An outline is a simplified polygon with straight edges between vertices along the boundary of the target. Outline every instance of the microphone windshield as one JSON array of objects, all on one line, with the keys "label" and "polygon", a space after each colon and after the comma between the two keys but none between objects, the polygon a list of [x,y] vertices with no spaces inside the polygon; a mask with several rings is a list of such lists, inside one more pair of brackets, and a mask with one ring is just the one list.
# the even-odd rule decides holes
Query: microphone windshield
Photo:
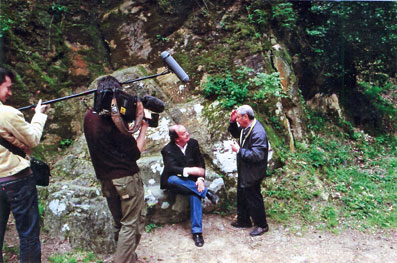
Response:
[{"label": "microphone windshield", "polygon": [[145,108],[154,112],[159,113],[163,112],[165,107],[165,103],[161,100],[155,97],[151,96],[144,96],[141,100],[143,104],[144,108]]},{"label": "microphone windshield", "polygon": [[165,51],[164,50],[161,54],[161,56],[163,60],[167,65],[177,76],[182,82],[187,82],[189,81],[189,77],[188,76],[185,72],[170,54],[169,52]]}]

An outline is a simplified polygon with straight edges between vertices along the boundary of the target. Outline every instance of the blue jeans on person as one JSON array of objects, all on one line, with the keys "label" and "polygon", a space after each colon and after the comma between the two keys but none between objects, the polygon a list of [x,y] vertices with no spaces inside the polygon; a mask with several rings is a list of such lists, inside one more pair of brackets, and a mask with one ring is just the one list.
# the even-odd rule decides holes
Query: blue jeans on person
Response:
[{"label": "blue jeans on person", "polygon": [[38,199],[35,181],[32,175],[12,181],[3,183],[0,183],[0,262],[3,262],[2,253],[2,249],[6,227],[10,212],[12,211],[19,236],[20,242],[20,263],[30,262],[34,263],[41,262],[41,246],[39,238],[40,232],[40,220],[38,206]]},{"label": "blue jeans on person", "polygon": [[176,176],[177,175],[173,175],[168,178],[168,190],[181,194],[188,195],[190,203],[190,216],[191,222],[192,234],[202,233],[202,206],[201,199],[205,197],[209,188],[205,188],[202,192],[198,192],[195,182],[189,179]]}]

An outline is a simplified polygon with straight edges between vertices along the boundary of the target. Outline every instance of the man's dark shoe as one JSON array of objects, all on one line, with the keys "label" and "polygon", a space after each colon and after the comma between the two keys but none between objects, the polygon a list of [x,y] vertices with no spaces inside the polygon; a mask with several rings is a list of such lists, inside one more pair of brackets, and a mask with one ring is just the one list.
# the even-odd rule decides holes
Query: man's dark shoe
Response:
[{"label": "man's dark shoe", "polygon": [[253,225],[250,223],[243,223],[236,221],[235,221],[231,223],[231,227],[232,226],[236,228],[249,228]]},{"label": "man's dark shoe", "polygon": [[219,199],[219,198],[212,190],[208,190],[206,196],[212,203],[216,205],[218,203]]},{"label": "man's dark shoe", "polygon": [[255,227],[253,231],[250,234],[250,236],[255,237],[255,236],[259,236],[265,233],[266,232],[268,232],[269,228],[268,226],[267,226],[263,228],[261,227]]},{"label": "man's dark shoe", "polygon": [[204,241],[203,237],[201,233],[196,233],[194,234],[193,235],[193,239],[195,243],[196,246],[198,247],[202,247],[204,245]]}]

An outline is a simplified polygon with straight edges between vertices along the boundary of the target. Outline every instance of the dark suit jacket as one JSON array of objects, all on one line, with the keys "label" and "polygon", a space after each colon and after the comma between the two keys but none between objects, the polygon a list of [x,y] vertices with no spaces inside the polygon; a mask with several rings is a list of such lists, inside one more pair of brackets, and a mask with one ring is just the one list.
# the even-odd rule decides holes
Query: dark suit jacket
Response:
[{"label": "dark suit jacket", "polygon": [[[168,143],[162,150],[161,153],[163,157],[164,169],[160,179],[160,189],[166,189],[167,185],[168,177],[172,175],[183,175],[183,168],[188,167],[200,167],[205,168],[205,163],[200,151],[198,142],[194,139],[190,139],[187,146],[185,156],[182,152],[178,146],[173,142]],[[195,181],[197,180],[197,176],[189,176],[188,179]]]},{"label": "dark suit jacket", "polygon": [[[268,139],[265,131],[263,127],[259,121],[257,121],[252,131],[247,138],[243,146],[240,145],[240,150],[237,155],[237,164],[239,185],[243,188],[246,187],[250,187],[256,184],[261,182],[266,175],[268,152]],[[228,128],[228,130],[234,138],[240,138],[240,133],[242,128],[238,126],[236,122],[231,122]],[[247,134],[249,129],[246,129]]]}]

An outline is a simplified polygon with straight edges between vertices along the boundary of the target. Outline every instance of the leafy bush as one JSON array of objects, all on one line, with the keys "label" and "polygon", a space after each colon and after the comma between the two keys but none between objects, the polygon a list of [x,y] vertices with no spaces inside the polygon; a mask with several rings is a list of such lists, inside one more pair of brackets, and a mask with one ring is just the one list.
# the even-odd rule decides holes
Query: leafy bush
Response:
[{"label": "leafy bush", "polygon": [[286,97],[288,96],[282,93],[283,91],[280,85],[280,73],[276,72],[271,74],[270,75],[265,73],[258,73],[255,77],[250,80],[255,86],[260,87],[259,91],[256,92],[253,97],[256,100],[261,100],[265,99],[269,96],[282,97]]},{"label": "leafy bush", "polygon": [[8,31],[10,27],[14,22],[13,20],[3,15],[0,15],[0,38],[2,38],[4,33],[4,32]]},{"label": "leafy bush", "polygon": [[394,99],[392,97],[393,95],[388,94],[394,94],[397,90],[397,86],[390,83],[386,83],[385,85],[381,86],[365,82],[359,82],[359,88],[378,112],[379,118],[387,122],[386,126],[391,126],[390,129],[397,130],[397,108],[392,104]]},{"label": "leafy bush", "polygon": [[247,97],[248,93],[248,88],[247,90],[248,82],[239,83],[233,79],[230,73],[223,78],[219,77],[210,77],[204,87],[204,96],[208,97],[215,96],[220,99],[221,102],[224,108],[231,108],[235,105],[243,103]]},{"label": "leafy bush", "polygon": [[270,4],[266,1],[259,0],[255,1],[251,1],[251,4],[245,9],[247,9],[249,21],[250,23],[258,26],[258,28],[264,28],[262,27],[270,22],[276,23],[284,29],[291,31],[296,28],[296,24],[297,16],[294,11],[292,3],[286,2],[273,2]]},{"label": "leafy bush", "polygon": [[234,78],[230,72],[225,75],[221,75],[213,77],[209,77],[207,83],[204,84],[204,91],[203,93],[205,97],[213,97],[221,101],[223,107],[229,109],[236,105],[240,105],[249,101],[252,103],[252,101],[262,101],[271,97],[288,97],[282,93],[282,89],[280,85],[280,80],[279,73],[265,74],[267,73],[255,73],[253,69],[246,67],[237,68]]},{"label": "leafy bush", "polygon": [[282,3],[272,4],[272,14],[273,14],[272,18],[278,22],[281,26],[282,27],[288,30],[294,30],[296,27],[296,23],[297,17],[292,7],[292,3]]}]

